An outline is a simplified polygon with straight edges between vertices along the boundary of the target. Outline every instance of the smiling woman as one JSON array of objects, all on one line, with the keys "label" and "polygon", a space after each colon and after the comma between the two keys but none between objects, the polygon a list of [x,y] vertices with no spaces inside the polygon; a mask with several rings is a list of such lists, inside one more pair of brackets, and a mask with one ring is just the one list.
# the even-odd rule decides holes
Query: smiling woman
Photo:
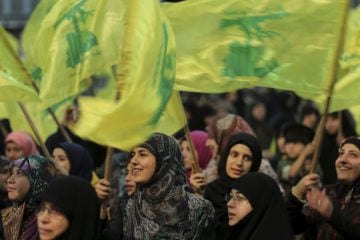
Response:
[{"label": "smiling woman", "polygon": [[133,169],[134,179],[136,183],[136,191],[129,200],[126,207],[124,217],[124,239],[203,239],[207,233],[205,229],[211,226],[214,215],[214,210],[210,202],[189,192],[186,180],[185,168],[179,145],[174,138],[161,133],[156,133],[148,140],[132,150],[131,155],[132,155],[131,162]]},{"label": "smiling woman", "polygon": [[[317,174],[310,174],[301,179],[297,185],[293,187],[290,197],[287,202],[288,208],[290,214],[292,227],[295,233],[300,233],[305,232],[311,234],[311,237],[318,239],[326,239],[330,240],[341,239],[351,240],[360,239],[360,145],[360,139],[357,137],[348,137],[340,144],[339,151],[339,155],[335,163],[338,182],[335,185],[327,186],[322,190],[318,189],[320,179]],[[307,208],[311,209],[311,216],[305,216],[302,211],[305,200],[307,201]]]}]

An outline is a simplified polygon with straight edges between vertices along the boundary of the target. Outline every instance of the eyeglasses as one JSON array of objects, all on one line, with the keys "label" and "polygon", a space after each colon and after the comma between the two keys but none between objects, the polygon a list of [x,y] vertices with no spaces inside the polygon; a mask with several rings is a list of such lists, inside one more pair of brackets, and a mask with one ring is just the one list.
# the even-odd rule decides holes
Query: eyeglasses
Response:
[{"label": "eyeglasses", "polygon": [[37,208],[36,210],[36,214],[37,216],[41,215],[47,211],[48,216],[52,218],[56,218],[65,217],[62,211],[56,206],[52,204],[42,202]]},{"label": "eyeglasses", "polygon": [[226,196],[225,194],[225,198],[226,202],[230,202],[228,201],[232,200],[237,204],[242,204],[248,202],[248,199],[247,198],[240,195],[234,194],[236,195],[231,194],[227,194]]}]

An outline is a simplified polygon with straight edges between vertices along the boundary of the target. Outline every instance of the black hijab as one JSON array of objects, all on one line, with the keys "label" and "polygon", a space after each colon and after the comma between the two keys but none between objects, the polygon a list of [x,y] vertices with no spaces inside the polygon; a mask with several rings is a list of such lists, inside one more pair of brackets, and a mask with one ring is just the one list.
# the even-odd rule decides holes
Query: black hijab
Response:
[{"label": "black hijab", "polygon": [[272,178],[262,173],[251,172],[244,175],[234,182],[231,188],[237,190],[247,198],[253,209],[246,218],[242,220],[236,225],[231,227],[230,238],[238,240],[261,240],[265,239],[288,240],[294,239],[289,218],[283,197],[277,184]]},{"label": "black hijab", "polygon": [[100,207],[98,198],[94,189],[88,181],[82,178],[75,176],[61,176],[53,180],[45,191],[40,194],[39,200],[50,202],[59,208],[69,221],[69,226],[65,232],[59,237],[56,239],[67,240],[93,240],[97,239],[99,220],[99,211]]},{"label": "black hijab", "polygon": [[235,180],[229,177],[226,172],[226,168],[227,158],[232,147],[237,144],[241,144],[245,145],[251,149],[252,155],[252,163],[249,172],[257,172],[261,163],[262,153],[260,145],[256,137],[250,134],[246,133],[239,133],[232,136],[229,141],[222,156],[218,166],[219,178],[207,185],[205,189],[204,198],[209,200],[213,205],[215,209],[215,220],[219,228],[215,230],[218,239],[227,239],[223,237],[227,234],[228,223],[228,219],[227,204],[225,200],[225,196]]}]

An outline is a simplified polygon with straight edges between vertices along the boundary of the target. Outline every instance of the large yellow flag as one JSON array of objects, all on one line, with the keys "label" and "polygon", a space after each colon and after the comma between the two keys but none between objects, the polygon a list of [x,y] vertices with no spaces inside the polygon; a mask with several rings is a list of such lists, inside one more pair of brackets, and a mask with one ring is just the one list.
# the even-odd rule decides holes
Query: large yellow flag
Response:
[{"label": "large yellow flag", "polygon": [[125,4],[126,16],[122,24],[116,27],[125,29],[126,33],[123,40],[123,52],[118,64],[118,75],[117,80],[121,82],[121,99],[117,102],[99,98],[80,98],[79,101],[81,117],[73,128],[76,134],[102,144],[121,149],[128,150],[145,140],[155,131],[173,134],[186,124],[181,103],[177,92],[173,92],[173,86],[175,70],[175,45],[172,30],[160,8],[158,0],[149,0],[145,1],[135,0],[126,0]]},{"label": "large yellow flag", "polygon": [[117,63],[121,52],[119,48],[122,46],[123,32],[123,27],[122,27],[124,7],[123,1],[113,0],[106,1],[90,0],[80,0],[59,1],[43,0],[39,4],[27,23],[23,37],[23,46],[25,54],[36,67],[34,73],[40,76],[41,80],[40,87],[40,97],[43,101],[43,108],[50,106],[70,96],[74,96],[85,88],[89,86],[89,81],[83,81],[89,79],[92,75],[102,71]]},{"label": "large yellow flag", "polygon": [[244,87],[261,86],[294,91],[302,97],[312,99],[320,95],[327,95],[330,84],[344,16],[348,5],[348,1],[320,1],[306,0],[302,1],[264,0],[243,1],[235,0],[188,0],[177,4],[164,3],[163,6],[174,30],[177,44],[177,67],[175,89],[186,91],[215,93],[229,91]]}]

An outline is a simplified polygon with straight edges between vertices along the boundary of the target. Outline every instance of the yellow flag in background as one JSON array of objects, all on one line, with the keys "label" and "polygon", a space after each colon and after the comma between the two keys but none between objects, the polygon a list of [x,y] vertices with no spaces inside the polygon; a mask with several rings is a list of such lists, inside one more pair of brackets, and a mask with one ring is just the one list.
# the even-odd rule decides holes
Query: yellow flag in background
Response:
[{"label": "yellow flag in background", "polygon": [[[360,7],[350,10],[346,26],[346,31],[344,48],[339,63],[339,72],[334,86],[333,93],[331,97],[330,112],[345,109],[354,106],[352,113],[356,116],[360,114],[356,112],[359,108],[355,106],[360,105],[359,91],[360,87]],[[321,104],[325,103],[326,95],[316,97],[314,100]]]},{"label": "yellow flag in background", "polygon": [[5,102],[29,101],[40,101],[40,100],[35,90],[31,87],[25,85],[21,82],[14,78],[9,74],[7,72],[1,71],[0,72],[0,90],[1,92],[0,97],[0,101]]},{"label": "yellow flag in background", "polygon": [[[49,136],[57,131],[58,127],[50,114],[47,110],[37,111],[37,103],[27,102],[23,102],[24,105],[31,118],[34,123],[37,130],[44,143]],[[7,118],[10,122],[12,130],[23,130],[27,132],[32,135],[34,140],[37,141],[37,139],[34,134],[33,131],[24,115],[19,106],[16,102],[0,102],[0,119]],[[51,108],[54,113],[60,122],[63,117],[66,109],[71,103],[72,99],[68,99],[55,105]]]},{"label": "yellow flag in background", "polygon": [[303,98],[314,99],[319,96],[328,96],[336,53],[339,43],[343,17],[348,6],[348,1],[292,1],[274,0],[270,1],[258,0],[249,1],[227,0],[189,0],[174,4],[165,2],[163,6],[174,30],[177,46],[177,65],[175,89],[184,91],[216,93],[230,91],[245,87],[260,86],[294,91]]},{"label": "yellow flag in background", "polygon": [[170,134],[174,133],[185,125],[184,113],[181,111],[178,93],[173,93],[173,86],[175,70],[175,45],[172,30],[160,8],[158,0],[141,1],[137,0],[124,1],[126,11],[124,21],[116,27],[125,29],[123,52],[118,64],[118,85],[123,86],[121,90],[121,99],[117,102],[99,98],[80,98],[79,101],[81,117],[73,128],[76,134],[102,144],[125,150],[128,150],[147,139],[153,132],[158,131]]},{"label": "yellow flag in background", "polygon": [[113,0],[106,1],[90,0],[83,0],[55,1],[45,0],[41,1],[27,23],[24,32],[23,48],[26,55],[30,62],[37,66],[34,72],[41,80],[40,87],[40,97],[43,101],[42,106],[43,109],[56,103],[70,96],[74,96],[90,85],[90,81],[83,81],[88,79],[94,74],[99,73],[117,63],[121,50],[123,35],[123,28],[121,26],[124,9],[123,1]]},{"label": "yellow flag in background", "polygon": [[30,86],[31,84],[31,79],[23,65],[20,58],[18,51],[18,47],[17,40],[6,32],[6,31],[0,24],[0,70],[6,71],[10,75],[14,78]]}]

